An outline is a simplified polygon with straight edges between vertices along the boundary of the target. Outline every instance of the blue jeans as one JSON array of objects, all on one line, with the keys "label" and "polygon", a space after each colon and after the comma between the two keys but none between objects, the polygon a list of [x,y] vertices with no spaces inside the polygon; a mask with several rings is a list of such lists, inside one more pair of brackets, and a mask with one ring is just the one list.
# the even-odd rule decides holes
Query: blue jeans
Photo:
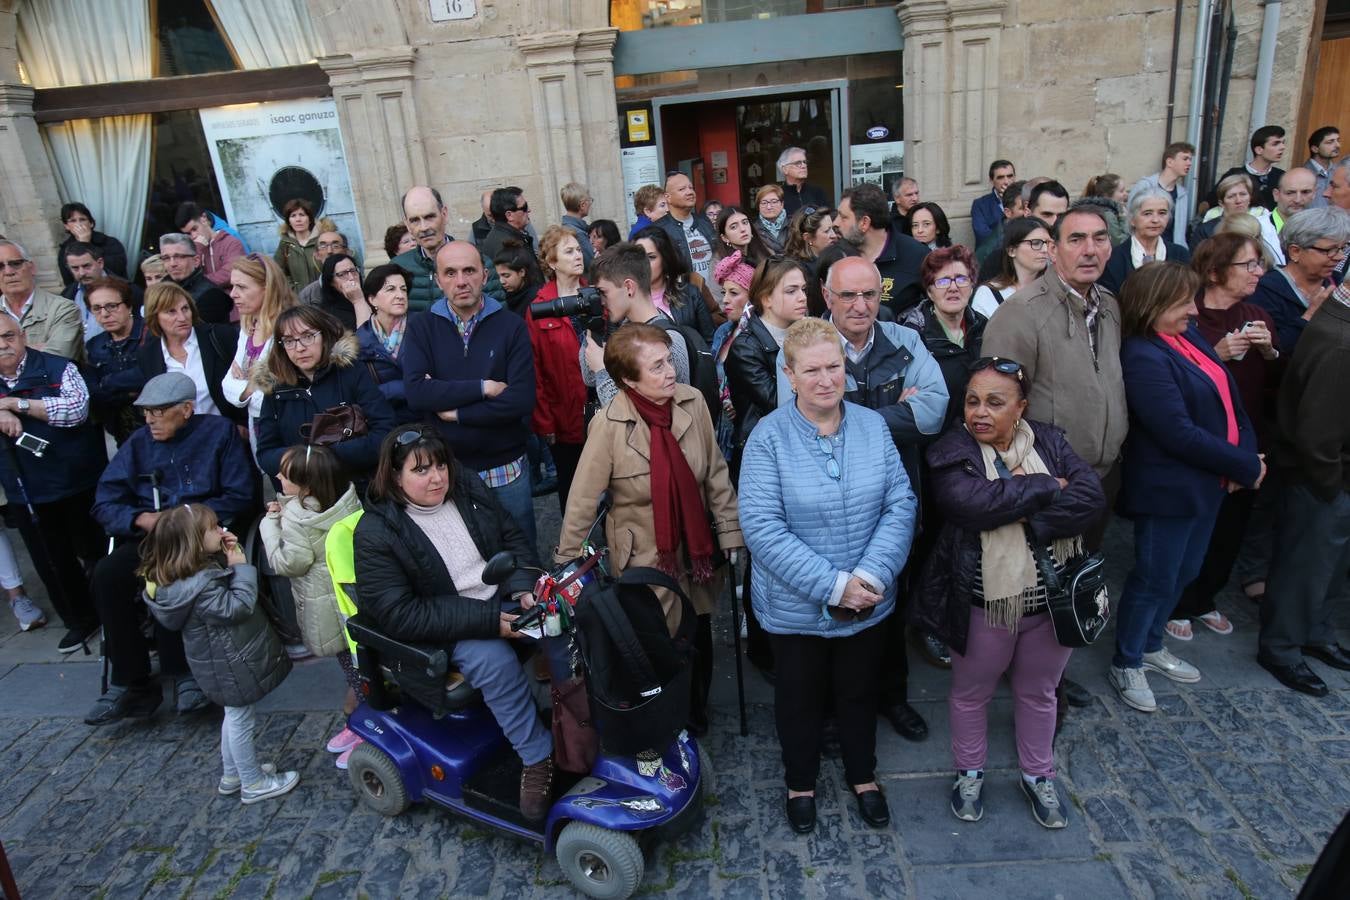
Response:
[{"label": "blue jeans", "polygon": [[1195,517],[1137,516],[1134,521],[1135,541],[1135,564],[1125,583],[1117,614],[1116,633],[1116,648],[1112,665],[1121,668],[1140,668],[1143,654],[1161,650],[1164,628],[1182,592],[1197,576],[1203,563],[1218,510],[1217,502],[1212,509]]},{"label": "blue jeans", "polygon": [[503,486],[490,488],[497,500],[523,531],[531,547],[537,549],[538,543],[530,474],[527,470],[512,482]]},{"label": "blue jeans", "polygon": [[525,765],[532,765],[545,759],[552,752],[552,735],[541,723],[522,664],[505,638],[462,640],[455,643],[451,652],[452,662],[471,684],[482,693],[483,699],[505,735]]}]

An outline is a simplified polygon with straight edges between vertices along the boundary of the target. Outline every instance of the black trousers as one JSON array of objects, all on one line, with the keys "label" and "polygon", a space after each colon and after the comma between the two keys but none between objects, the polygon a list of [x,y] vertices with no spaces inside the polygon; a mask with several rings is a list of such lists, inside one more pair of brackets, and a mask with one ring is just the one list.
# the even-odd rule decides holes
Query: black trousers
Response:
[{"label": "black trousers", "polygon": [[692,674],[689,717],[688,721],[695,731],[701,733],[706,732],[708,726],[707,705],[713,673],[713,631],[711,614],[697,615],[697,624],[694,638],[696,657]]},{"label": "black trousers", "polygon": [[786,788],[793,791],[815,791],[819,767],[823,727],[827,708],[832,704],[838,724],[846,777],[850,785],[870,783],[875,779],[878,683],[887,630],[881,622],[852,636],[840,638],[774,634],[770,636],[778,664],[775,688],[775,715],[785,769]]},{"label": "black trousers", "polygon": [[1242,546],[1243,538],[1257,498],[1257,491],[1239,490],[1226,496],[1220,508],[1200,572],[1192,583],[1185,588],[1172,614],[1171,619],[1186,619],[1212,612],[1216,609],[1215,598],[1226,586]]},{"label": "black trousers", "polygon": [[556,468],[557,494],[562,514],[566,515],[568,498],[581,453],[583,445],[558,442],[549,447]]},{"label": "black trousers", "polygon": [[89,573],[103,553],[104,535],[91,514],[96,489],[91,488],[66,498],[34,505],[31,514],[26,505],[11,498],[11,508],[16,512],[18,527],[38,575],[45,586],[53,607],[68,629],[94,630],[99,620],[90,592]]},{"label": "black trousers", "polygon": [[[122,544],[97,564],[93,577],[94,601],[104,628],[105,653],[111,668],[111,684],[123,687],[143,686],[150,678],[149,647],[141,627],[146,611],[140,595],[144,582],[136,573],[139,562],[140,538]],[[154,641],[160,656],[161,674],[180,678],[189,673],[180,632],[168,630],[154,622]]]}]

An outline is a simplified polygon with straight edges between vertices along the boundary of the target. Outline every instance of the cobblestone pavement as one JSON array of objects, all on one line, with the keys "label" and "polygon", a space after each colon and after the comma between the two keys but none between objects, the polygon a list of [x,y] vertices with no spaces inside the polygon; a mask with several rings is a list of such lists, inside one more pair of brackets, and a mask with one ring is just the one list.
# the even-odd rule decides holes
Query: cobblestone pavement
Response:
[{"label": "cobblestone pavement", "polygon": [[[1019,897],[1275,898],[1292,896],[1350,802],[1350,679],[1315,664],[1335,690],[1319,701],[1285,690],[1254,664],[1255,609],[1235,593],[1226,599],[1238,633],[1223,639],[1199,627],[1195,641],[1172,648],[1201,667],[1205,681],[1180,688],[1153,678],[1162,710],[1149,716],[1125,708],[1105,684],[1109,642],[1076,654],[1069,671],[1098,698],[1090,709],[1074,712],[1058,741],[1057,757],[1071,817],[1068,829],[1049,833],[1035,824],[1019,791],[1007,692],[993,701],[985,819],[972,825],[955,820],[947,806],[950,766],[945,698],[947,675],[915,660],[910,694],[933,728],[928,742],[910,745],[879,725],[879,777],[889,796],[894,822],[885,832],[865,828],[848,798],[837,760],[823,766],[818,830],[804,839],[789,833],[781,809],[782,787],[767,684],[749,672],[750,736],[736,732],[734,685],[722,636],[712,732],[702,745],[710,766],[705,824],[677,842],[656,847],[648,855],[642,892],[687,897]],[[496,836],[436,808],[418,807],[392,820],[364,809],[321,745],[339,726],[340,673],[325,660],[303,666],[266,702],[258,744],[261,756],[302,772],[301,786],[287,797],[249,807],[216,795],[219,716],[185,720],[162,710],[150,725],[121,724],[96,731],[78,718],[97,695],[97,664],[83,659],[59,661],[53,651],[57,628],[20,636],[6,619],[0,642],[0,834],[25,897],[551,897],[572,895],[556,864],[531,845]],[[1114,585],[1129,554],[1127,530],[1113,532]]]}]

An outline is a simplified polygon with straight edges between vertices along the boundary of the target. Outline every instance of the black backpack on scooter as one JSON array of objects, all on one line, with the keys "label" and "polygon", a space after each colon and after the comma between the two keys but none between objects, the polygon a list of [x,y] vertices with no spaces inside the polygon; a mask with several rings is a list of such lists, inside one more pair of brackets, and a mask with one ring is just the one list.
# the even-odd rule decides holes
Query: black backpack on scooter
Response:
[{"label": "black backpack on scooter", "polygon": [[[592,714],[603,750],[609,754],[631,756],[648,749],[664,750],[685,726],[689,711],[696,614],[688,597],[674,579],[654,568],[631,568],[618,579],[588,585],[576,605],[577,639],[585,665]],[[675,636],[670,634],[662,607],[652,587],[668,588],[682,606],[680,624]]]}]

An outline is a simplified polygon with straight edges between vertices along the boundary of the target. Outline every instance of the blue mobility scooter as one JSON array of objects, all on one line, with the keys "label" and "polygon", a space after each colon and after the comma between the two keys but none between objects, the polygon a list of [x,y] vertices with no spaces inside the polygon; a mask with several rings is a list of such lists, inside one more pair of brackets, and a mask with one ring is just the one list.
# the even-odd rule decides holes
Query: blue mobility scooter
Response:
[{"label": "blue mobility scooter", "polygon": [[[635,684],[634,702],[608,705],[591,690],[591,717],[600,734],[600,751],[589,773],[583,776],[554,770],[554,801],[544,821],[529,821],[519,811],[520,760],[476,690],[450,668],[444,648],[405,644],[382,634],[358,613],[348,621],[362,681],[362,702],[349,718],[348,727],[365,739],[351,754],[347,773],[354,788],[367,807],[387,816],[399,815],[414,801],[432,801],[485,826],[538,843],[553,851],[565,876],[585,895],[598,898],[627,898],[639,887],[644,869],[643,844],[681,834],[701,820],[703,772],[697,743],[682,727],[687,712],[689,667],[670,684]],[[534,591],[538,604],[515,623],[515,628],[537,628],[545,641],[566,641],[582,672],[589,676],[590,648],[577,619],[587,619],[586,603],[609,583],[603,564],[605,552],[587,542],[582,556],[541,577]],[[499,553],[488,561],[484,582],[500,584],[517,568],[509,554]],[[654,712],[666,725],[662,728],[604,727],[631,713],[648,724]],[[353,585],[342,585],[357,601]]]}]

